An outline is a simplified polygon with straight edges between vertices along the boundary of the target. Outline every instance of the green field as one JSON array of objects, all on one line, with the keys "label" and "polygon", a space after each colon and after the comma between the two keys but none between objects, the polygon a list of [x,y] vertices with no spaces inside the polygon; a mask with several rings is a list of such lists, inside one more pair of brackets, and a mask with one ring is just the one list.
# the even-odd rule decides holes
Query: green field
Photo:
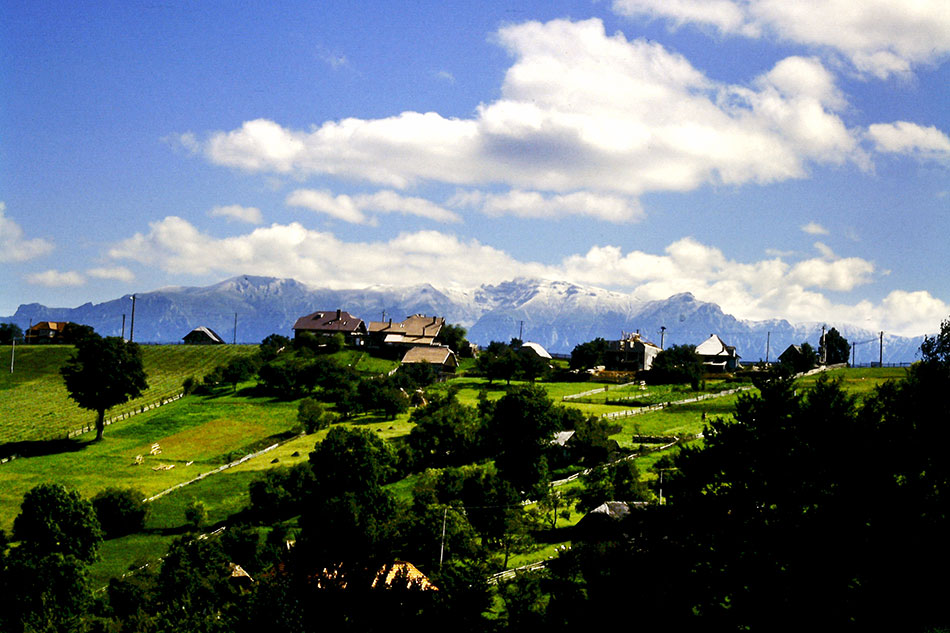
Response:
[{"label": "green field", "polygon": [[[73,346],[44,346],[17,346],[13,373],[9,372],[12,350],[8,347],[3,348],[0,358],[4,371],[0,373],[0,443],[64,438],[68,432],[94,423],[95,413],[79,408],[69,397],[58,371],[72,354]],[[107,418],[129,411],[178,393],[185,378],[192,376],[199,380],[214,367],[235,357],[254,353],[258,347],[242,345],[189,346],[181,345],[141,346],[149,388],[141,397],[108,411]]]},{"label": "green field", "polygon": [[[88,498],[109,486],[135,486],[147,497],[254,451],[280,441],[278,449],[165,495],[151,504],[152,511],[145,532],[105,542],[100,561],[90,570],[93,581],[100,584],[134,563],[156,559],[184,529],[184,509],[193,498],[203,500],[209,512],[209,524],[223,522],[248,504],[248,484],[263,470],[302,463],[327,431],[308,436],[295,436],[297,404],[254,395],[251,382],[213,396],[194,395],[107,426],[103,443],[91,442],[92,434],[76,439],[73,451],[16,460],[0,465],[0,528],[9,531],[24,493],[41,482],[55,481],[75,489]],[[18,348],[16,372],[0,376],[0,438],[31,439],[86,423],[91,414],[77,408],[66,397],[58,370],[72,350],[68,346]],[[626,449],[636,449],[635,434],[694,436],[703,431],[703,412],[707,418],[731,417],[738,395],[697,402],[614,420],[621,428],[613,437]],[[143,348],[152,396],[176,390],[186,376],[200,376],[235,355],[253,352],[253,347],[216,346],[212,347],[161,346]],[[593,415],[633,408],[628,405],[570,401],[562,403],[560,398],[602,386],[596,382],[540,383],[556,403],[576,408]],[[861,396],[886,380],[902,378],[904,369],[860,369],[829,372],[842,377],[844,388]],[[492,400],[502,397],[510,388],[497,380],[492,386],[480,378],[460,377],[448,383],[459,387],[459,401],[474,405],[483,390]],[[406,413],[391,421],[372,415],[359,416],[348,422],[372,430],[388,440],[405,436],[411,428]],[[362,352],[346,351],[340,360],[368,373],[388,371],[393,362],[373,358]],[[661,454],[653,452],[637,459],[645,480],[654,477],[649,468]],[[511,566],[546,556],[552,544],[514,558]],[[412,478],[391,485],[393,492],[406,499],[411,494]],[[639,387],[620,389],[612,385],[607,393],[611,398],[622,393],[640,394]],[[691,392],[668,391],[671,400],[691,397]],[[44,419],[44,423],[24,427],[23,419]],[[148,454],[156,442],[162,448],[159,455]],[[143,455],[143,465],[133,465],[137,455]],[[808,376],[801,384],[812,384],[817,378]],[[572,523],[580,517],[574,516],[558,525]],[[152,470],[160,466],[175,466],[166,470]]]}]

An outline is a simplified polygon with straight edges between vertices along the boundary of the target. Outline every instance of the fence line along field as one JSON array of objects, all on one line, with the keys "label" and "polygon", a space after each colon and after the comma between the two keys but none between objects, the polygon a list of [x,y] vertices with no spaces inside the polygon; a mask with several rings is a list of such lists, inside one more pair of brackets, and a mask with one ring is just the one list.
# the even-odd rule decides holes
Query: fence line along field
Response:
[{"label": "fence line along field", "polygon": [[[0,360],[3,364],[0,373],[0,445],[11,442],[43,440],[65,438],[68,432],[94,423],[95,413],[80,408],[71,400],[59,375],[59,369],[73,353],[73,346],[44,345],[40,346],[17,346],[15,353],[14,371],[10,373],[12,348],[5,348]],[[199,380],[216,366],[227,363],[231,358],[255,353],[257,346],[224,345],[204,346],[166,345],[152,346],[141,347],[149,387],[141,397],[106,412],[107,418],[178,393],[184,380],[191,375]]]}]

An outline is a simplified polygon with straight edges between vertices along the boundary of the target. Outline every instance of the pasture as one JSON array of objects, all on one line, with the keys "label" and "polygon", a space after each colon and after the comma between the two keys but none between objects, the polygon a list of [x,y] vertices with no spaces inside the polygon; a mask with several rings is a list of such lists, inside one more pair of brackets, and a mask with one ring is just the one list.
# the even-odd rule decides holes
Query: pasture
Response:
[{"label": "pasture", "polygon": [[[12,348],[4,347],[0,358],[4,371],[0,373],[0,445],[11,442],[38,441],[65,437],[71,431],[92,424],[96,418],[94,413],[80,408],[69,397],[58,371],[73,353],[73,346],[44,345],[40,346],[17,346],[15,353],[14,372],[9,372]],[[192,346],[180,345],[146,346],[141,347],[149,387],[141,397],[107,411],[106,418],[111,417],[179,393],[184,380],[191,375],[199,380],[217,365],[226,363],[232,358],[255,353],[257,346],[237,345]]]},{"label": "pasture", "polygon": [[[100,585],[135,562],[157,559],[172,539],[183,533],[185,506],[199,498],[208,508],[208,524],[225,522],[248,504],[248,484],[263,470],[302,463],[327,431],[305,436],[297,435],[296,403],[256,395],[253,381],[241,385],[235,393],[226,390],[211,396],[193,395],[107,426],[103,443],[91,442],[91,433],[73,440],[66,451],[0,463],[0,529],[10,531],[24,493],[41,482],[60,482],[89,498],[108,486],[135,487],[148,497],[276,442],[278,448],[152,501],[145,532],[105,542],[100,561],[90,570],[93,581]],[[92,414],[77,408],[67,397],[58,370],[72,351],[68,346],[18,348],[16,372],[0,375],[0,442],[41,439],[87,423]],[[186,376],[198,378],[234,356],[254,352],[252,346],[147,346],[142,348],[151,388],[141,401],[176,391]],[[702,432],[705,418],[730,417],[739,395],[680,405],[614,420],[621,429],[613,436],[625,449],[636,449],[635,434],[693,436]],[[578,400],[560,401],[563,397],[603,386],[592,382],[539,383],[559,406],[571,406],[593,416],[633,408],[628,399],[657,398],[662,402],[690,397],[695,394],[668,387],[622,388],[612,384],[606,392]],[[904,369],[857,369],[829,372],[832,377],[841,376],[845,389],[860,396],[870,393],[877,384],[903,376]],[[494,401],[509,391],[504,381],[491,384],[482,378],[460,377],[430,389],[439,391],[456,385],[460,402],[474,406],[483,391]],[[408,412],[391,421],[375,415],[359,415],[345,423],[372,430],[385,440],[403,438],[411,429]],[[368,373],[388,371],[394,362],[372,358],[362,352],[345,352],[344,362]],[[661,455],[653,452],[636,460],[645,480],[654,476],[648,469]],[[408,499],[414,479],[408,478],[390,486],[397,495]],[[732,387],[708,382],[708,391]],[[801,384],[811,385],[818,377],[806,377]],[[162,452],[150,454],[156,443]],[[511,564],[526,562],[521,556]],[[543,554],[541,549],[525,558]]]}]

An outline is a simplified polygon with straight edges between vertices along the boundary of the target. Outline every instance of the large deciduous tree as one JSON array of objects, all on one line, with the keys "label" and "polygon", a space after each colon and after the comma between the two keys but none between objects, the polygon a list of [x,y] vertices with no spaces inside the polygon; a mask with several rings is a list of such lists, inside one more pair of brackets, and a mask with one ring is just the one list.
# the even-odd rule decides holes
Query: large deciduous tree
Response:
[{"label": "large deciduous tree", "polygon": [[847,363],[850,352],[850,347],[848,341],[840,334],[836,328],[831,328],[822,338],[819,345],[819,357],[826,364],[832,364]]},{"label": "large deciduous tree", "polygon": [[102,338],[93,336],[77,342],[75,353],[60,370],[70,396],[80,407],[97,412],[96,441],[101,440],[104,428],[104,415],[106,410],[139,396],[148,387],[140,350],[136,344],[117,337]]},{"label": "large deciduous tree", "polygon": [[647,375],[647,381],[654,384],[689,383],[693,389],[698,389],[703,373],[702,359],[697,355],[693,346],[689,345],[674,345],[658,353],[654,360],[651,368]]},{"label": "large deciduous tree", "polygon": [[82,499],[78,493],[67,489],[59,484],[46,483],[36,486],[24,495],[20,513],[13,523],[13,539],[21,542],[21,547],[44,554],[57,553],[74,557],[85,562],[93,561],[102,538],[101,529],[92,504]]},{"label": "large deciduous tree", "polygon": [[22,340],[23,336],[23,332],[19,326],[13,323],[0,323],[0,344],[6,345],[10,344],[15,340]]}]

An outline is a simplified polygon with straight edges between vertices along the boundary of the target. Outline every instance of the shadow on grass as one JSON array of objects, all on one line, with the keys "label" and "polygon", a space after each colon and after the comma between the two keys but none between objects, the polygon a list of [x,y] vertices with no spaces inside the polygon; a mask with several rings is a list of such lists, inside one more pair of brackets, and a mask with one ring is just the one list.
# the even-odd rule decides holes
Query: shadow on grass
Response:
[{"label": "shadow on grass", "polygon": [[0,444],[0,459],[15,455],[21,457],[32,457],[80,451],[85,449],[91,442],[74,438],[68,439],[59,439],[32,441],[22,441]]}]

